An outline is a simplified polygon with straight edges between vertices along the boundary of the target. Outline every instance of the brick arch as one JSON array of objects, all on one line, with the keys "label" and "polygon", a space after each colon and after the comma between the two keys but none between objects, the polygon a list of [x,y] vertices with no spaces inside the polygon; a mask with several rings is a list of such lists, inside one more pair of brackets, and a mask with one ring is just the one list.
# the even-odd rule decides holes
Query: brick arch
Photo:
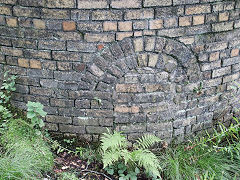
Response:
[{"label": "brick arch", "polygon": [[[139,38],[125,38],[124,40],[110,44],[94,56],[91,63],[88,65],[87,70],[90,73],[85,77],[90,80],[93,74],[96,78],[96,85],[93,91],[108,92],[112,92],[112,101],[107,103],[111,108],[114,117],[113,124],[113,128],[120,130],[128,134],[129,138],[134,138],[135,134],[150,132],[165,138],[172,138],[173,134],[174,119],[180,117],[180,114],[184,107],[181,103],[185,97],[184,93],[192,93],[192,88],[185,87],[184,83],[199,83],[201,79],[201,74],[197,60],[192,51],[183,44],[175,40],[164,37],[158,37],[147,36]],[[133,79],[136,74],[136,79],[141,79],[134,81]],[[189,124],[194,123],[190,119]],[[130,78],[130,81],[125,79]]]}]

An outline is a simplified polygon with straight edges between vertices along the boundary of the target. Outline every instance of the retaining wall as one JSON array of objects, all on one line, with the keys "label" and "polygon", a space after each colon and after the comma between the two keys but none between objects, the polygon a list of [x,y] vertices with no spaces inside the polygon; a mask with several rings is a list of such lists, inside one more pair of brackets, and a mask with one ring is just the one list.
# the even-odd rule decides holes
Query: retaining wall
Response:
[{"label": "retaining wall", "polygon": [[106,127],[122,131],[132,139],[144,133],[153,133],[162,138],[170,140],[174,137],[181,141],[186,135],[193,135],[205,129],[211,130],[214,123],[220,121],[229,122],[233,114],[233,94],[237,93],[231,89],[232,82],[239,80],[240,62],[239,52],[240,42],[240,1],[202,0],[60,0],[0,0],[0,62],[1,74],[5,69],[18,76],[17,89],[13,97],[13,104],[25,110],[27,101],[39,101],[44,105],[47,112],[46,125],[51,131],[69,134],[77,134],[90,140],[96,140],[99,134],[106,131]]}]

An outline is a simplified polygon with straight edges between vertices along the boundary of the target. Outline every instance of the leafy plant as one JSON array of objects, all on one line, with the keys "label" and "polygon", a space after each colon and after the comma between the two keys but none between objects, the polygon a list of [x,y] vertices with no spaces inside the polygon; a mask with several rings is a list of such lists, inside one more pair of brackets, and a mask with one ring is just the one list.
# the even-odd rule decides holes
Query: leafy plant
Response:
[{"label": "leafy plant", "polygon": [[142,167],[145,169],[146,173],[151,173],[156,176],[160,177],[160,173],[159,172],[160,168],[159,161],[156,155],[149,150],[147,149],[149,148],[156,143],[160,142],[161,140],[155,136],[151,135],[145,135],[137,140],[136,143],[131,151],[129,150],[127,145],[128,143],[126,137],[124,136],[119,132],[115,131],[113,134],[109,132],[108,133],[104,133],[102,137],[101,138],[101,146],[100,146],[102,154],[102,159],[104,166],[104,168],[117,164],[121,163],[125,165],[127,167],[128,171],[128,175],[123,176],[123,172],[121,178],[127,178],[134,177],[138,171],[136,173],[136,167]]},{"label": "leafy plant", "polygon": [[30,100],[27,104],[28,109],[27,110],[27,118],[31,119],[31,124],[33,128],[38,128],[35,130],[37,130],[36,132],[39,136],[40,132],[38,129],[42,129],[40,128],[44,127],[44,123],[42,119],[41,118],[41,117],[45,117],[47,113],[44,111],[43,110],[43,105],[41,103],[37,102],[30,102]]},{"label": "leafy plant", "polygon": [[0,93],[0,104],[7,104],[9,101],[11,97],[11,93],[16,90],[15,86],[15,82],[16,76],[12,75],[13,76],[10,76],[8,71],[7,70],[4,74],[4,77]]}]

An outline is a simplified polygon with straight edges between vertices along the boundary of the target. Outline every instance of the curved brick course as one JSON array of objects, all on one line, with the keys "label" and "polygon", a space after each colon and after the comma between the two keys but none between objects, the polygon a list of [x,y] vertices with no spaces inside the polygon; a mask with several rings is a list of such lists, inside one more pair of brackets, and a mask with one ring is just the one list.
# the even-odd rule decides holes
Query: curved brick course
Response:
[{"label": "curved brick course", "polygon": [[19,0],[0,0],[0,73],[7,69],[13,74],[18,75],[17,89],[13,97],[13,103],[17,106],[24,109],[27,101],[39,101],[43,103],[48,114],[46,118],[46,124],[50,131],[75,134],[95,141],[99,134],[106,131],[106,127],[123,131],[131,140],[143,133],[153,133],[163,138],[170,140],[174,137],[181,141],[186,135],[196,134],[204,129],[211,130],[212,125],[217,121],[229,122],[233,113],[232,105],[236,105],[233,99],[232,82],[239,80],[240,62],[239,52],[240,40],[240,1],[202,0],[131,0]]}]

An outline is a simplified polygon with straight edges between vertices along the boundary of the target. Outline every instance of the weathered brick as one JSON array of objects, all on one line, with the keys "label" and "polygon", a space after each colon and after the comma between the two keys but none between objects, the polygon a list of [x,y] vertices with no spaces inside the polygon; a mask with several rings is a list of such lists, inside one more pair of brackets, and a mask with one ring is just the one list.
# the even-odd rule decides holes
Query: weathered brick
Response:
[{"label": "weathered brick", "polygon": [[231,75],[225,76],[223,78],[223,83],[234,81],[238,79],[239,79],[239,72]]},{"label": "weathered brick", "polygon": [[184,28],[181,27],[181,28],[164,29],[158,31],[158,35],[161,36],[162,36],[177,37],[185,35],[185,33],[186,33]]},{"label": "weathered brick", "polygon": [[139,29],[137,30],[141,29],[139,30],[148,29],[148,21],[144,20],[140,20],[138,21],[134,21],[133,24],[133,29]]},{"label": "weathered brick", "polygon": [[46,24],[45,21],[38,19],[33,19],[33,24],[36,29],[45,29],[46,28]]},{"label": "weathered brick", "polygon": [[206,51],[218,51],[223,50],[227,48],[227,43],[225,42],[216,42],[214,43],[206,44]]},{"label": "weathered brick", "polygon": [[117,22],[108,21],[104,21],[106,22],[103,22],[103,30],[106,31],[117,31]]},{"label": "weathered brick", "polygon": [[43,7],[45,5],[45,1],[43,0],[37,0],[39,1],[33,0],[20,0],[18,1],[19,5],[24,6],[30,6],[39,7]]},{"label": "weathered brick", "polygon": [[134,44],[135,52],[138,52],[143,51],[144,46],[143,42],[143,38],[136,38],[138,39],[134,39]]},{"label": "weathered brick", "polygon": [[77,118],[73,118],[73,123],[74,125],[83,126],[95,126],[93,125],[97,126],[99,125],[98,120],[99,119],[88,117],[75,117]]},{"label": "weathered brick", "polygon": [[30,68],[37,69],[41,69],[42,68],[41,61],[37,60],[30,60]]},{"label": "weathered brick", "polygon": [[46,7],[51,8],[75,8],[76,4],[75,0],[46,0],[45,5]]},{"label": "weathered brick", "polygon": [[227,66],[239,63],[239,57],[233,57],[231,58],[230,58],[222,60],[222,66]]},{"label": "weathered brick", "polygon": [[150,20],[149,23],[149,29],[162,29],[163,27],[163,20],[161,19],[157,20]]},{"label": "weathered brick", "polygon": [[118,29],[121,31],[132,31],[132,22],[130,21],[120,21],[122,22],[118,22]]},{"label": "weathered brick", "polygon": [[231,72],[231,66],[227,66],[229,67],[220,68],[220,69],[213,70],[212,76],[213,78],[221,76],[228,74],[232,73]]},{"label": "weathered brick", "polygon": [[189,44],[193,44],[195,40],[195,38],[193,37],[180,37],[179,40],[180,41],[185,44],[188,45]]},{"label": "weathered brick", "polygon": [[6,55],[6,59],[4,56],[0,56],[1,61],[0,59],[0,61],[3,63],[5,63],[5,62],[9,65],[18,66],[18,58],[17,57],[7,56]]},{"label": "weathered brick", "polygon": [[179,17],[179,26],[190,26],[192,21],[192,17],[190,16],[186,16],[184,17]]},{"label": "weathered brick", "polygon": [[218,78],[208,80],[204,80],[203,83],[203,88],[211,87],[220,85],[222,82],[222,77]]},{"label": "weathered brick", "polygon": [[76,30],[76,23],[72,21],[65,21],[61,24],[63,25],[63,30],[66,31],[72,31]]},{"label": "weathered brick", "polygon": [[154,10],[152,9],[141,9],[137,10],[128,10],[125,14],[124,16],[125,20],[141,19],[150,19],[154,17]]},{"label": "weathered brick", "polygon": [[172,123],[173,122],[167,122],[165,123],[149,123],[147,126],[147,131],[159,131],[163,130],[167,131],[171,131],[173,130]]},{"label": "weathered brick", "polygon": [[100,34],[90,33],[86,33],[84,37],[84,39],[88,42],[113,42],[115,39],[115,34],[109,34],[111,33],[107,34]]},{"label": "weathered brick", "polygon": [[143,90],[141,86],[137,84],[117,84],[116,87],[116,91],[119,92],[129,92],[127,93],[134,92],[142,92]]},{"label": "weathered brick", "polygon": [[51,106],[62,107],[73,107],[74,105],[74,101],[73,100],[63,99],[50,99],[50,102]]},{"label": "weathered brick", "polygon": [[155,43],[156,39],[153,37],[147,37],[144,39],[145,49],[147,51],[153,51],[155,47]]},{"label": "weathered brick", "polygon": [[72,10],[71,13],[71,19],[74,20],[89,20],[90,18],[90,11],[88,10]]},{"label": "weathered brick", "polygon": [[115,112],[124,113],[138,113],[139,111],[139,107],[137,106],[130,106],[132,107],[125,106],[121,106],[117,105],[114,109]]},{"label": "weathered brick", "polygon": [[209,61],[215,61],[219,59],[219,57],[220,53],[218,52],[214,52],[210,54],[209,57]]},{"label": "weathered brick", "polygon": [[23,54],[23,53],[22,49],[16,48],[6,47],[2,46],[1,49],[2,53],[6,55],[17,56],[22,56]]},{"label": "weathered brick", "polygon": [[66,62],[57,62],[57,64],[58,70],[67,71],[68,71],[72,69],[72,63]]},{"label": "weathered brick", "polygon": [[0,0],[0,3],[3,4],[10,4],[15,5],[17,1],[18,0]]},{"label": "weathered brick", "polygon": [[86,129],[87,133],[92,134],[98,134],[107,133],[108,131],[107,127],[93,126],[87,126]]},{"label": "weathered brick", "polygon": [[144,4],[144,7],[159,6],[171,6],[172,5],[172,1],[166,0],[160,0],[162,1],[156,0],[145,0],[143,6]]},{"label": "weathered brick", "polygon": [[22,17],[20,16],[27,17],[40,17],[40,9],[37,8],[27,7],[14,6],[13,11],[14,15],[18,17]]},{"label": "weathered brick", "polygon": [[232,49],[231,52],[231,57],[239,56],[239,49]]},{"label": "weathered brick", "polygon": [[72,122],[72,118],[70,117],[57,116],[53,115],[48,115],[46,116],[46,120],[47,122],[56,123],[67,124],[71,124]]},{"label": "weathered brick", "polygon": [[120,9],[121,8],[141,8],[141,5],[142,1],[140,0],[130,0],[132,1],[126,0],[115,0],[111,1],[111,4],[110,4],[112,8]]},{"label": "weathered brick", "polygon": [[84,31],[88,31],[95,32],[93,31],[99,32],[103,30],[102,23],[98,22],[80,22],[77,24],[78,30]]},{"label": "weathered brick", "polygon": [[109,6],[107,0],[96,0],[98,1],[94,0],[78,0],[78,9],[99,9],[108,8]]},{"label": "weathered brick", "polygon": [[177,27],[178,26],[178,22],[177,18],[165,18],[164,21],[164,27],[168,28]]},{"label": "weathered brick", "polygon": [[52,9],[48,9],[44,8],[42,10],[42,16],[43,18],[54,19],[70,19],[70,12],[67,10]]},{"label": "weathered brick", "polygon": [[17,27],[18,25],[17,18],[6,18],[6,22],[9,27]]},{"label": "weathered brick", "polygon": [[80,81],[81,79],[81,74],[76,72],[65,72],[55,71],[54,74],[54,78],[58,80],[69,81]]},{"label": "weathered brick", "polygon": [[3,15],[12,15],[12,12],[10,6],[6,6],[0,5],[0,14]]},{"label": "weathered brick", "polygon": [[51,59],[51,52],[46,50],[36,50],[28,49],[24,49],[23,52],[24,56],[30,58],[40,58],[47,59]]},{"label": "weathered brick", "polygon": [[58,60],[71,61],[81,61],[82,57],[81,53],[77,52],[60,51],[53,51],[52,54],[54,60]]},{"label": "weathered brick", "polygon": [[65,44],[65,42],[64,41],[60,41],[48,40],[50,41],[44,40],[39,40],[39,44],[38,45],[39,49],[43,49],[56,50],[64,50],[66,49]]},{"label": "weathered brick", "polygon": [[224,22],[220,23],[212,24],[212,31],[215,32],[228,31],[233,29],[233,21],[231,22]]},{"label": "weathered brick", "polygon": [[28,59],[20,58],[18,60],[18,64],[21,68],[22,67],[28,68],[29,66],[29,60]]},{"label": "weathered brick", "polygon": [[102,10],[100,11],[93,11],[92,14],[92,19],[95,20],[122,20],[122,11],[117,10],[113,10],[109,11],[108,9],[108,11],[104,10],[104,11]]},{"label": "weathered brick", "polygon": [[228,21],[229,17],[229,13],[227,12],[222,12],[224,13],[219,13],[219,21]]},{"label": "weathered brick", "polygon": [[205,18],[205,16],[203,15],[199,15],[197,16],[193,16],[193,25],[197,25],[204,24]]},{"label": "weathered brick", "polygon": [[190,5],[186,6],[185,11],[186,15],[198,14],[209,13],[211,12],[211,5],[209,4],[206,4],[202,5]]},{"label": "weathered brick", "polygon": [[200,0],[173,0],[173,5],[177,5],[190,4],[195,4],[199,3]]},{"label": "weathered brick", "polygon": [[68,41],[67,44],[67,50],[72,51],[90,52],[96,52],[97,50],[96,44],[89,43],[78,41]]},{"label": "weathered brick", "polygon": [[155,67],[157,63],[158,59],[158,54],[149,54],[148,66],[153,67]]},{"label": "weathered brick", "polygon": [[53,90],[45,88],[38,87],[30,86],[30,94],[41,96],[52,96],[53,94]]},{"label": "weathered brick", "polygon": [[133,36],[133,32],[118,32],[116,35],[116,40],[120,40],[119,41],[124,39],[125,38]]},{"label": "weathered brick", "polygon": [[182,16],[180,15],[184,15],[184,7],[180,6],[174,6],[170,7],[166,7],[156,8],[155,12],[156,12],[155,18],[164,18],[169,17],[167,18]]},{"label": "weathered brick", "polygon": [[85,134],[86,133],[85,128],[86,127],[80,126],[67,125],[59,124],[59,130],[62,132],[77,133],[81,134]]},{"label": "weathered brick", "polygon": [[57,124],[49,123],[45,123],[45,128],[50,131],[58,131],[58,125]]},{"label": "weathered brick", "polygon": [[216,61],[209,63],[205,63],[201,66],[201,70],[204,71],[212,70],[213,69],[222,67],[221,66],[221,61]]}]

